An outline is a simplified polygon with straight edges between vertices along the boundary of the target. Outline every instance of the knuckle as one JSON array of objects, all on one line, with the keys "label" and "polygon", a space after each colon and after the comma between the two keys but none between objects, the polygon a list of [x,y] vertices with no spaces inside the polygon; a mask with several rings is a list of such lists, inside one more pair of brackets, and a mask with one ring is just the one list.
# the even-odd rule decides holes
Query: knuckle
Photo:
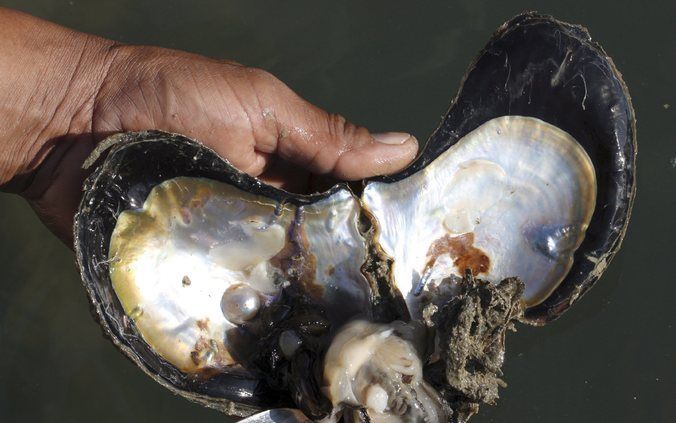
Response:
[{"label": "knuckle", "polygon": [[250,79],[255,84],[277,84],[281,82],[273,75],[269,72],[265,70],[258,68],[246,68],[245,71]]},{"label": "knuckle", "polygon": [[329,132],[333,137],[339,137],[343,135],[347,129],[348,124],[347,120],[341,115],[337,114],[329,114],[328,118]]},{"label": "knuckle", "polygon": [[337,114],[330,114],[328,118],[329,126],[329,132],[333,141],[336,143],[338,147],[345,151],[353,148],[359,146],[369,139],[369,132],[366,128],[353,124],[341,115]]}]

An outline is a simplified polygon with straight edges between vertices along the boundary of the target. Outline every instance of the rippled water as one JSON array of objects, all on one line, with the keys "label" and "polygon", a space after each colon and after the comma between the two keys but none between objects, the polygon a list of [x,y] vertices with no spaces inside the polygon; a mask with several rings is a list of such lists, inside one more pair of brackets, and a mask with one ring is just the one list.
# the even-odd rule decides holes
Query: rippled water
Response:
[{"label": "rippled water", "polygon": [[[544,328],[523,327],[508,337],[505,377],[509,384],[497,406],[483,408],[473,422],[676,422],[676,335],[676,282],[671,265],[675,259],[676,173],[676,39],[673,28],[676,11],[675,2],[603,1],[494,1],[425,2],[424,6],[408,1],[283,2],[233,1],[46,0],[16,1],[0,0],[0,5],[17,8],[65,25],[129,43],[155,44],[238,61],[272,71],[310,101],[375,130],[409,130],[423,140],[434,129],[456,91],[465,68],[498,25],[521,10],[534,9],[586,26],[615,60],[631,91],[638,118],[639,152],[638,195],[624,247],[596,287],[560,320]],[[0,195],[0,421],[67,422],[228,422],[222,415],[170,394],[135,368],[107,341],[91,318],[71,253],[46,231],[20,198]]]}]

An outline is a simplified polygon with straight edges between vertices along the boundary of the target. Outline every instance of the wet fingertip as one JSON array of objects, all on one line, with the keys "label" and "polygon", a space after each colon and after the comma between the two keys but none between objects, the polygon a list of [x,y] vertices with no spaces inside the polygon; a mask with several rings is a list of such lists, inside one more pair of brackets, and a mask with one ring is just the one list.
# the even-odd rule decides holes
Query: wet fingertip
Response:
[{"label": "wet fingertip", "polygon": [[406,140],[405,144],[410,145],[413,150],[414,150],[414,154],[416,154],[419,148],[419,143],[416,137],[412,135],[411,135],[407,141]]},{"label": "wet fingertip", "polygon": [[411,161],[418,155],[419,146],[417,138],[411,135],[406,139],[404,143],[400,145],[402,150],[401,157],[407,162]]}]

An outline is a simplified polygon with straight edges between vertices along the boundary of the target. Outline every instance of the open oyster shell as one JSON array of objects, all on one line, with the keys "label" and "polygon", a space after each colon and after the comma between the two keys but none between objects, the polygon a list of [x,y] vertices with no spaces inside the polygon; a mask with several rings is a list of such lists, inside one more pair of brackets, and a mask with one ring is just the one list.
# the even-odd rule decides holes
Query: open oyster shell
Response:
[{"label": "open oyster shell", "polygon": [[[525,321],[540,325],[561,315],[597,280],[620,245],[626,229],[635,190],[635,122],[629,94],[611,60],[583,28],[528,12],[501,26],[471,66],[454,101],[420,157],[402,173],[365,182],[363,195],[356,195],[344,184],[323,193],[304,197],[278,190],[242,173],[202,145],[183,136],[155,131],[115,135],[103,143],[92,160],[99,164],[86,182],[74,230],[77,261],[94,313],[108,338],[133,362],[167,389],[231,415],[244,416],[272,407],[295,407],[314,420],[329,415],[332,405],[324,393],[331,390],[322,374],[326,351],[336,363],[334,337],[354,319],[372,322],[363,326],[374,333],[395,320],[422,323],[428,310],[442,308],[452,301],[466,269],[496,284],[505,278],[520,277],[525,285]],[[422,366],[445,357],[432,327],[423,329],[416,352]],[[421,380],[418,391],[437,399],[431,388],[446,392],[445,382]],[[374,387],[371,406],[385,417],[390,410]],[[396,340],[389,340],[407,354],[415,350]],[[443,398],[434,415],[447,415]]]}]

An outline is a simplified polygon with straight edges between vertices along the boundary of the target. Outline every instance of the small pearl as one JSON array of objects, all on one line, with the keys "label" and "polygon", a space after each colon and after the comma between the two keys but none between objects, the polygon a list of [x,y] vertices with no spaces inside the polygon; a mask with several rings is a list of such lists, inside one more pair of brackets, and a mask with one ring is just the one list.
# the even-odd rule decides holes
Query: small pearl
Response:
[{"label": "small pearl", "polygon": [[229,287],[223,295],[221,302],[221,308],[225,318],[234,324],[242,324],[256,316],[260,308],[260,298],[257,291],[246,285],[242,284],[238,284]]}]

